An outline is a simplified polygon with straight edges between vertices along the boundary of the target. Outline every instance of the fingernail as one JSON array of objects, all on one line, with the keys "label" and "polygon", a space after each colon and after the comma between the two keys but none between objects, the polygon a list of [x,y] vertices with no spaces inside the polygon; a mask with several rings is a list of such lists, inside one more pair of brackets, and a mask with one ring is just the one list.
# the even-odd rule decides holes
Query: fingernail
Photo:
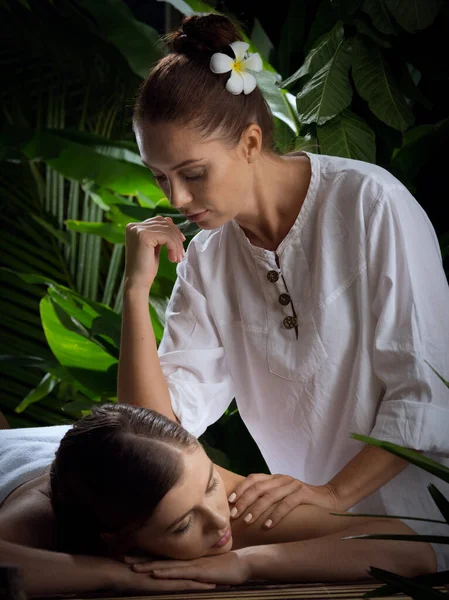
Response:
[{"label": "fingernail", "polygon": [[252,514],[250,512],[249,515],[248,513],[244,519],[245,522],[247,523],[251,522],[252,518]]},{"label": "fingernail", "polygon": [[229,503],[233,503],[234,502],[236,498],[236,494],[234,492],[229,496],[228,501]]},{"label": "fingernail", "polygon": [[269,519],[265,522],[264,526],[267,528],[270,528],[271,527],[273,522],[271,521],[273,520]]},{"label": "fingernail", "polygon": [[235,507],[234,506],[230,512],[230,515],[231,517],[235,517],[237,515],[238,509]]}]

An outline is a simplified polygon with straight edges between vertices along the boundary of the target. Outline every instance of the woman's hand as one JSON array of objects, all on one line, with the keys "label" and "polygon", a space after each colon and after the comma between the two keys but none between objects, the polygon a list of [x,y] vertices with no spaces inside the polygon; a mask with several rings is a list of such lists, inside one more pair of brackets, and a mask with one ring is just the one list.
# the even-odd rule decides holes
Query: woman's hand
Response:
[{"label": "woman's hand", "polygon": [[309,485],[286,475],[251,474],[240,484],[236,488],[228,499],[233,506],[231,510],[231,517],[235,519],[239,518],[249,524],[253,523],[263,515],[264,519],[264,527],[271,528],[278,524],[288,513],[300,504],[316,505],[334,511],[340,510],[339,501],[335,490],[331,484],[320,486]]},{"label": "woman's hand", "polygon": [[171,262],[180,262],[185,254],[183,244],[185,237],[170,217],[157,216],[140,223],[131,223],[126,226],[126,250],[125,281],[150,289],[158,271],[161,246],[166,245],[168,252],[168,257]]},{"label": "woman's hand", "polygon": [[238,551],[231,551],[221,555],[204,557],[197,559],[186,561],[181,561],[169,560],[145,562],[133,564],[132,568],[137,573],[151,573],[153,577],[161,581],[169,579],[203,582],[226,585],[235,585],[242,584],[250,578],[250,570],[249,563],[246,561],[244,553]]},{"label": "woman's hand", "polygon": [[114,561],[111,571],[111,578],[114,591],[122,593],[144,593],[158,591],[192,590],[215,589],[215,584],[194,581],[186,577],[173,578],[163,577],[156,578],[149,574],[147,570],[143,570],[139,571],[119,562]]}]

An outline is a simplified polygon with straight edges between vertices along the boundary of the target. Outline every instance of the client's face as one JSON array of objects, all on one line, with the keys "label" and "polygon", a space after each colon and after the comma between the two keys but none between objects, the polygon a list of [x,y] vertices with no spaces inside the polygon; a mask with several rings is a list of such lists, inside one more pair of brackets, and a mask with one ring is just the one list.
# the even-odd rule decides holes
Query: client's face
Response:
[{"label": "client's face", "polygon": [[136,550],[144,554],[161,556],[178,559],[190,559],[202,556],[219,554],[229,551],[232,546],[232,536],[230,526],[230,516],[226,493],[222,479],[201,447],[182,455],[184,472],[179,482],[169,491],[156,508],[152,516],[132,537],[129,541]]}]

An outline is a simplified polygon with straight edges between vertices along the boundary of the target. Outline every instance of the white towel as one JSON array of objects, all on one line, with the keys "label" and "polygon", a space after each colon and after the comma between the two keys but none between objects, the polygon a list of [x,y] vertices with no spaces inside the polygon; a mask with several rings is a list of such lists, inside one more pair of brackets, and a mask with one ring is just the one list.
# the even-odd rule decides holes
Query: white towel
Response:
[{"label": "white towel", "polygon": [[51,426],[31,428],[11,429],[0,430],[0,505],[13,490],[30,480],[43,474],[53,461],[56,451],[62,438],[72,425],[64,425],[62,426]]}]

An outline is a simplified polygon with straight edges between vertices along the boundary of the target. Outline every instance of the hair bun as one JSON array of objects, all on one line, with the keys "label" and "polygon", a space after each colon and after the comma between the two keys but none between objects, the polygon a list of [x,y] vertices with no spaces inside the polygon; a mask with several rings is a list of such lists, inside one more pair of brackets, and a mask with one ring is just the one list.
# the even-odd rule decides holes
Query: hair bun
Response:
[{"label": "hair bun", "polygon": [[168,36],[168,40],[174,52],[186,55],[193,58],[203,56],[208,59],[213,53],[223,51],[227,46],[235,41],[243,39],[238,29],[231,20],[222,15],[211,13],[199,15],[193,15],[185,18],[178,29]]}]

